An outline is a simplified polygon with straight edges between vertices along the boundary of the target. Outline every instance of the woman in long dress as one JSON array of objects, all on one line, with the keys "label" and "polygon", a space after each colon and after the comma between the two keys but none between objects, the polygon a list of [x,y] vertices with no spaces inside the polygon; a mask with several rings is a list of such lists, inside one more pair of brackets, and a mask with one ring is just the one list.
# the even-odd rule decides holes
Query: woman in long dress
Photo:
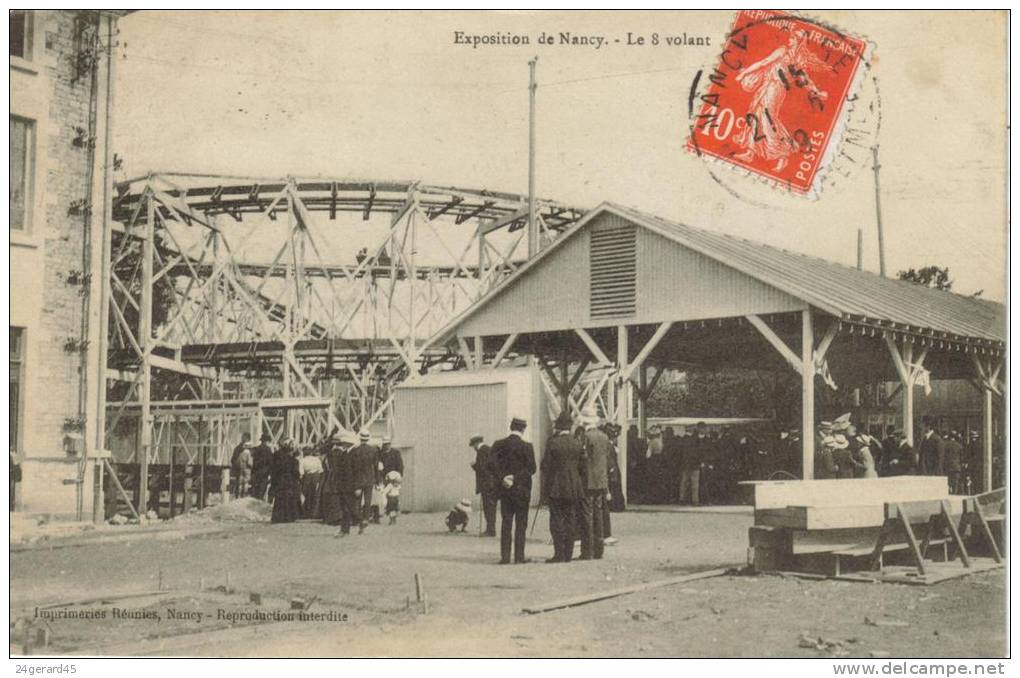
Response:
[{"label": "woman in long dress", "polygon": [[273,460],[272,471],[272,494],[274,501],[271,521],[275,523],[295,522],[300,516],[301,511],[300,502],[300,480],[299,463],[295,455],[296,451],[290,440],[282,443]]},{"label": "woman in long dress", "polygon": [[323,522],[328,525],[337,526],[341,524],[343,511],[341,499],[339,468],[339,462],[340,446],[330,438],[325,444],[325,452],[323,456],[324,475],[321,490],[320,509]]}]

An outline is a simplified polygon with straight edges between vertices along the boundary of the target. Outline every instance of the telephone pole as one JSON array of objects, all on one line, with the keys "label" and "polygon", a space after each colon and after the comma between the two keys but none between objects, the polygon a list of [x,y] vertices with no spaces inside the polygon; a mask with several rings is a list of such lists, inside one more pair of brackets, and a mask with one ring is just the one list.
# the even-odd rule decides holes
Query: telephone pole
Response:
[{"label": "telephone pole", "polygon": [[875,201],[877,226],[879,261],[879,272],[882,277],[886,276],[884,241],[884,237],[881,214],[879,173],[880,165],[878,159],[878,144],[872,147],[873,155],[873,163],[875,194]]},{"label": "telephone pole", "polygon": [[528,224],[527,255],[529,259],[539,252],[539,232],[535,202],[535,104],[537,84],[535,74],[538,57],[536,55],[529,63],[530,76],[529,91],[529,157],[528,180]]}]

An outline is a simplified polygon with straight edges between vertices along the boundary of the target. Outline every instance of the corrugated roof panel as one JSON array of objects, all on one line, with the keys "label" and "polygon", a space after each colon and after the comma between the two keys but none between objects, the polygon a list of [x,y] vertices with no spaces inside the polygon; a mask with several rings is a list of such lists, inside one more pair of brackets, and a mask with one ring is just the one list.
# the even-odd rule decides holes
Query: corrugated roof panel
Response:
[{"label": "corrugated roof panel", "polygon": [[436,337],[450,336],[462,322],[487,304],[527,272],[542,264],[542,260],[591,223],[598,215],[609,212],[631,221],[833,315],[863,318],[968,338],[1002,343],[1006,343],[1006,307],[999,303],[930,288],[894,278],[888,278],[823,259],[785,250],[761,243],[685,225],[612,203],[604,203],[592,211],[537,256],[530,260],[490,293],[472,305]]},{"label": "corrugated roof panel", "polygon": [[609,204],[609,208],[676,241],[798,297],[824,310],[850,316],[859,316],[962,336],[1002,342],[1006,340],[1005,308],[1002,304],[939,290],[849,267],[827,260],[673,222],[630,208]]}]

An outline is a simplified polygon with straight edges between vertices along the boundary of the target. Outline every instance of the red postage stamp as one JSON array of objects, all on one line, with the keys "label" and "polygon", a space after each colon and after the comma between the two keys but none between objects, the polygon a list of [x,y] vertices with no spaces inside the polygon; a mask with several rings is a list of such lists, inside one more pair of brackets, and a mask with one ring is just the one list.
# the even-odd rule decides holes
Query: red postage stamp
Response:
[{"label": "red postage stamp", "polygon": [[800,194],[817,194],[824,168],[837,148],[846,106],[851,102],[855,84],[865,61],[868,43],[816,22],[775,10],[742,10],[737,15],[715,68],[696,81],[691,92],[693,122],[687,147],[691,152],[727,163]]}]

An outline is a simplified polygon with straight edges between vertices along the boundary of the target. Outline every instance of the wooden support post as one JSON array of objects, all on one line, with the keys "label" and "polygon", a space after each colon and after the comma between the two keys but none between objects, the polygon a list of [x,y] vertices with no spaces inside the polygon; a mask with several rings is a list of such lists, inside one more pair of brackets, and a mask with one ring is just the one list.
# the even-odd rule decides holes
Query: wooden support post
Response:
[{"label": "wooden support post", "polygon": [[663,322],[657,329],[653,335],[641,350],[629,364],[623,374],[624,380],[629,380],[636,369],[640,368],[651,353],[661,340],[669,331],[674,323],[671,322]]},{"label": "wooden support post", "polygon": [[202,445],[200,449],[199,486],[199,491],[198,506],[199,510],[204,509],[206,502],[206,484],[205,479],[208,448],[206,445]]},{"label": "wooden support post", "polygon": [[[629,380],[622,379],[615,400],[617,424],[621,430],[618,441],[618,461],[621,478],[621,490],[623,494],[624,503],[626,503],[627,493],[628,440],[630,395],[632,386]],[[624,324],[618,327],[617,346],[617,358],[620,377],[627,373],[629,356],[628,341],[628,329]]]},{"label": "wooden support post", "polygon": [[599,365],[611,365],[612,361],[610,360],[586,330],[578,328],[574,331],[582,340],[584,342],[598,362]]},{"label": "wooden support post", "polygon": [[457,337],[458,346],[459,352],[465,364],[465,368],[469,370],[475,369],[472,354],[464,337]]},{"label": "wooden support post", "polygon": [[[176,448],[172,438],[168,441],[168,493],[169,515],[171,519],[175,517],[175,491],[174,487],[175,475],[175,452]],[[175,416],[174,427],[179,422]],[[157,494],[157,513],[159,512],[158,499]]]},{"label": "wooden support post", "polygon": [[560,362],[559,366],[560,372],[558,387],[560,399],[561,412],[570,412],[570,384],[567,361],[565,355],[565,351],[561,351]]},{"label": "wooden support post", "polygon": [[924,560],[924,555],[921,551],[911,526],[909,518],[904,512],[900,505],[896,503],[897,522],[905,534],[920,575],[926,574]]},{"label": "wooden support post", "polygon": [[638,430],[640,438],[645,438],[647,431],[647,398],[648,394],[647,371],[647,366],[641,365],[638,369],[639,384],[638,393]]},{"label": "wooden support post", "polygon": [[810,307],[802,311],[802,363],[801,367],[802,385],[802,425],[801,429],[802,449],[802,478],[806,480],[814,479],[814,444],[815,440],[814,407],[814,344],[811,311]]},{"label": "wooden support post", "polygon": [[147,510],[148,502],[149,461],[152,445],[151,380],[152,309],[153,293],[153,268],[155,221],[155,209],[151,192],[148,190],[146,198],[146,221],[144,225],[144,238],[142,242],[141,271],[141,287],[139,317],[138,343],[143,352],[140,358],[140,398],[141,402],[139,426],[140,439],[139,444],[140,475],[137,496],[138,512],[144,515]]},{"label": "wooden support post", "polygon": [[988,492],[993,490],[993,404],[992,391],[987,384],[983,387],[982,410],[982,431],[983,465],[982,492]]},{"label": "wooden support post", "polygon": [[912,363],[913,351],[913,346],[907,343],[903,348],[903,359],[906,369],[906,381],[903,382],[902,399],[902,405],[904,433],[909,444],[913,447],[914,441],[914,379],[913,368],[909,365]]},{"label": "wooden support post", "polygon": [[949,531],[954,543],[956,546],[962,562],[965,567],[971,567],[971,563],[969,555],[956,525],[953,521],[948,500],[941,500],[941,517]]},{"label": "wooden support post", "polygon": [[475,336],[473,340],[474,346],[474,359],[475,369],[482,369],[484,365],[484,339],[480,336]]},{"label": "wooden support post", "polygon": [[501,363],[513,346],[519,334],[514,333],[509,335],[495,356],[493,360],[492,368],[495,369],[499,367]]}]

